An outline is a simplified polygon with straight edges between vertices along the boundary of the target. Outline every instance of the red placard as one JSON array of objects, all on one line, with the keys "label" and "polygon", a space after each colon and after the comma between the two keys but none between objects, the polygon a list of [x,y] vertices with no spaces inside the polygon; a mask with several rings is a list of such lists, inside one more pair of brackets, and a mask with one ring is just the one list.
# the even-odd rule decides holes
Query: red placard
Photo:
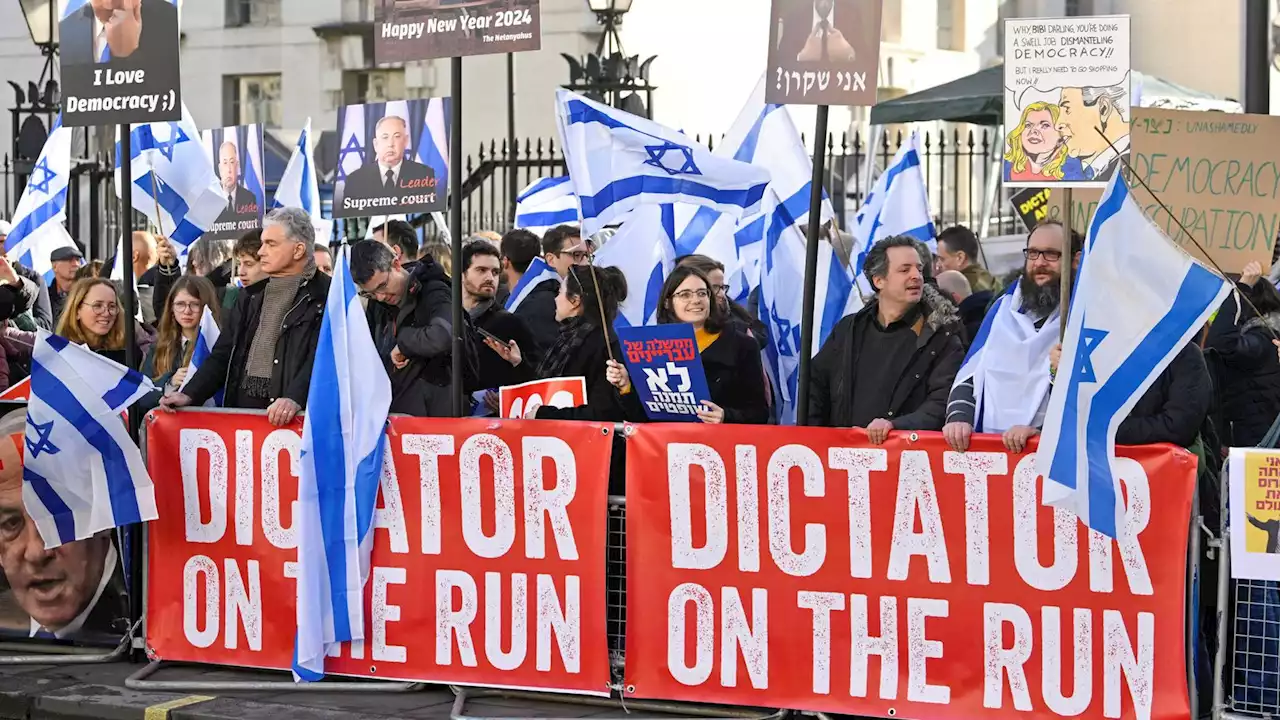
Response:
[{"label": "red placard", "polygon": [[[609,678],[605,607],[605,567],[607,480],[613,427],[579,422],[396,418],[391,422],[374,527],[372,570],[366,589],[366,642],[342,647],[341,657],[328,659],[325,672],[379,678],[528,688],[605,695]],[[198,412],[150,415],[147,427],[148,466],[155,482],[159,520],[149,524],[147,643],[153,655],[166,660],[289,669],[294,645],[297,552],[294,525],[300,435],[296,429],[273,429],[261,415]]]},{"label": "red placard", "polygon": [[585,378],[579,376],[532,381],[512,386],[505,386],[499,389],[499,405],[502,418],[524,418],[526,414],[543,405],[559,408],[575,407],[586,404],[586,391]]},{"label": "red placard", "polygon": [[631,696],[827,711],[860,715],[943,718],[1007,717],[1188,718],[1184,631],[1186,552],[1196,461],[1187,451],[1166,446],[1123,449],[1122,474],[1130,519],[1119,544],[1087,530],[1071,513],[1042,506],[1033,455],[1009,455],[996,437],[977,437],[968,454],[950,452],[937,434],[896,435],[877,448],[859,430],[718,426],[640,425],[628,439],[628,607],[626,677]]},{"label": "red placard", "polygon": [[0,400],[29,400],[30,390],[30,378],[28,377],[9,387],[0,394]]}]

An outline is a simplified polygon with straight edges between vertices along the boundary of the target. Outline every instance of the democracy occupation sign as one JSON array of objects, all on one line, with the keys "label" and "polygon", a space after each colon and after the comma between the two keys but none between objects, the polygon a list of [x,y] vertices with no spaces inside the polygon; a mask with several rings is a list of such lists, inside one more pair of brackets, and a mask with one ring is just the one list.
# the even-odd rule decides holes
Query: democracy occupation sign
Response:
[{"label": "democracy occupation sign", "polygon": [[1127,519],[1118,542],[1087,530],[1072,513],[1043,506],[1034,455],[1008,454],[997,436],[977,436],[969,453],[952,453],[937,433],[899,434],[874,447],[855,429],[737,427],[731,435],[710,426],[640,425],[627,437],[627,687],[631,696],[837,712],[857,716],[955,718],[992,717],[1181,718],[1189,713],[1185,656],[1185,591],[1187,538],[1196,465],[1194,455],[1168,446],[1121,449]]},{"label": "democracy occupation sign", "polygon": [[540,49],[540,0],[456,0],[447,4],[436,0],[376,0],[374,15],[374,50],[377,64],[484,54],[528,51]]},{"label": "democracy occupation sign", "polygon": [[780,104],[843,105],[872,106],[877,100],[878,62],[880,47],[882,0],[772,0],[769,31],[768,63],[766,73],[766,102]]},{"label": "democracy occupation sign", "polygon": [[339,146],[332,215],[337,218],[444,211],[447,195],[450,121],[450,98],[432,98],[345,106],[339,116]]},{"label": "democracy occupation sign", "polygon": [[649,419],[653,421],[697,421],[696,412],[710,396],[692,325],[686,324],[666,324],[651,326],[616,328],[633,389],[639,393],[641,403]]},{"label": "democracy occupation sign", "polygon": [[[503,422],[393,417],[374,518],[372,569],[366,588],[365,642],[344,645],[326,664],[326,672],[379,678],[531,688],[607,696],[609,677],[605,607],[606,486],[613,426],[581,422]],[[155,658],[285,670],[290,666],[296,629],[296,511],[299,432],[270,427],[264,415],[186,412],[168,415],[153,414],[148,421],[148,465],[156,483],[159,519],[149,525],[147,644]]]},{"label": "democracy occupation sign", "polygon": [[213,225],[202,237],[208,239],[235,239],[247,232],[261,227],[265,206],[265,193],[263,181],[263,127],[257,124],[206,130],[202,132],[202,142],[219,181],[219,190],[225,201],[225,207]]},{"label": "democracy occupation sign", "polygon": [[177,121],[181,119],[180,73],[178,10],[173,0],[58,0],[64,125],[73,126]]}]

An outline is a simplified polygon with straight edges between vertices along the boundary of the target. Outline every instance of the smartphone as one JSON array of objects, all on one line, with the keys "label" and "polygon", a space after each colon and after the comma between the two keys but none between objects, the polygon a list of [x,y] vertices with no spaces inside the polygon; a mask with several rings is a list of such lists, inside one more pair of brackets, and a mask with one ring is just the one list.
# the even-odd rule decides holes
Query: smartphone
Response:
[{"label": "smartphone", "polygon": [[508,342],[477,326],[474,330],[485,339],[493,341],[502,346],[507,346]]}]

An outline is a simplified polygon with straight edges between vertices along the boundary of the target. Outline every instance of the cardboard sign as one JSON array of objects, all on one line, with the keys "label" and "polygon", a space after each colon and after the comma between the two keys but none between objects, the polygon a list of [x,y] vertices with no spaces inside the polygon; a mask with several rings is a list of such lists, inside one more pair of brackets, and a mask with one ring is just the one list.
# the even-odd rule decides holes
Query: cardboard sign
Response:
[{"label": "cardboard sign", "polygon": [[545,405],[557,408],[569,408],[586,404],[586,389],[585,378],[579,376],[532,381],[518,385],[499,388],[499,405],[501,417],[516,419],[523,418],[538,407]]},{"label": "cardboard sign", "polygon": [[862,717],[967,718],[1188,718],[1185,622],[1188,531],[1196,470],[1195,456],[1171,445],[1121,449],[1127,518],[1117,542],[1085,528],[1071,512],[1043,505],[1033,446],[1025,455],[1008,454],[998,436],[976,436],[967,454],[951,452],[938,433],[895,433],[881,446],[871,446],[860,430],[805,428],[639,424],[627,438],[627,621],[625,686],[628,696],[830,712]]},{"label": "cardboard sign", "polygon": [[1129,16],[1094,16],[1090,17],[1009,19],[1005,21],[1004,110],[1006,136],[1004,144],[1002,180],[1007,187],[1036,187],[1045,186],[1102,187],[1121,165],[1119,157],[1128,155],[1131,109]]},{"label": "cardboard sign", "polygon": [[880,45],[882,0],[772,0],[769,30],[769,45],[766,75],[766,103],[777,104],[869,106],[876,104]]},{"label": "cardboard sign", "polygon": [[1012,194],[1009,201],[1029,231],[1034,229],[1041,222],[1051,219],[1050,212],[1053,208],[1050,203],[1051,188],[1032,188],[1028,187]]},{"label": "cardboard sign", "polygon": [[219,190],[227,204],[211,229],[201,236],[207,239],[236,239],[247,232],[261,227],[265,206],[263,159],[263,126],[256,125],[236,126],[203,131],[201,139],[219,181]]},{"label": "cardboard sign", "polygon": [[537,50],[541,48],[540,0],[465,0],[442,3],[438,0],[377,0],[374,9],[374,54],[378,64],[486,54]]},{"label": "cardboard sign", "polygon": [[1280,581],[1280,450],[1232,448],[1229,460],[1231,526],[1231,573],[1233,578],[1275,581]]},{"label": "cardboard sign", "polygon": [[137,0],[134,8],[96,11],[91,0],[58,0],[63,124],[67,126],[83,126],[180,121],[181,117],[179,33],[178,8],[173,0]]},{"label": "cardboard sign", "polygon": [[710,396],[692,325],[686,324],[665,324],[616,329],[634,392],[638,392],[647,416],[653,421],[697,422],[696,412]]},{"label": "cardboard sign", "polygon": [[450,125],[450,98],[433,98],[344,106],[339,116],[339,141],[332,216],[338,218],[442,211],[446,208]]}]

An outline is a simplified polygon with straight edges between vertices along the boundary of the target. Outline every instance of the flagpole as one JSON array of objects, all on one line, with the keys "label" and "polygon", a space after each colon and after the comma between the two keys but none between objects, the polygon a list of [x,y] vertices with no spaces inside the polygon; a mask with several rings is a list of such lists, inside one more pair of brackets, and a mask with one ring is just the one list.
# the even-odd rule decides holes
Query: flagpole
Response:
[{"label": "flagpole", "polygon": [[1064,260],[1060,274],[1060,303],[1059,308],[1060,320],[1060,341],[1064,339],[1068,324],[1067,319],[1069,312],[1074,273],[1074,253],[1071,240],[1072,233],[1073,197],[1072,187],[1063,188],[1064,209],[1062,222],[1063,234]]},{"label": "flagpole", "polygon": [[451,389],[453,416],[462,418],[466,413],[464,398],[464,312],[462,302],[462,153],[462,57],[453,57],[451,61],[451,115],[449,168],[450,230],[452,251],[451,272],[453,341],[452,346]]},{"label": "flagpole", "polygon": [[[119,165],[121,169],[121,250],[116,262],[124,262],[128,257],[128,273],[133,274],[132,264],[133,244],[132,233],[133,207],[131,168],[132,157],[131,138],[131,128],[129,124],[122,124],[119,131],[121,136]],[[123,301],[122,314],[124,318],[125,342],[125,364],[134,369],[140,367],[135,338],[135,325],[134,321],[136,302],[133,285],[124,273],[126,268],[122,265],[122,278],[126,278],[122,285],[121,292]],[[130,414],[131,428],[136,430],[140,418],[131,410]]]},{"label": "flagpole", "polygon": [[508,181],[509,211],[511,226],[514,227],[516,211],[518,190],[516,148],[515,88],[515,68],[514,53],[507,53],[508,125]]},{"label": "flagpole", "polygon": [[800,348],[798,350],[799,357],[796,425],[808,425],[811,352],[813,341],[813,326],[815,307],[815,291],[821,217],[821,207],[825,169],[825,141],[827,134],[829,106],[820,104],[816,109],[816,116],[814,137],[813,162],[806,251]]}]

